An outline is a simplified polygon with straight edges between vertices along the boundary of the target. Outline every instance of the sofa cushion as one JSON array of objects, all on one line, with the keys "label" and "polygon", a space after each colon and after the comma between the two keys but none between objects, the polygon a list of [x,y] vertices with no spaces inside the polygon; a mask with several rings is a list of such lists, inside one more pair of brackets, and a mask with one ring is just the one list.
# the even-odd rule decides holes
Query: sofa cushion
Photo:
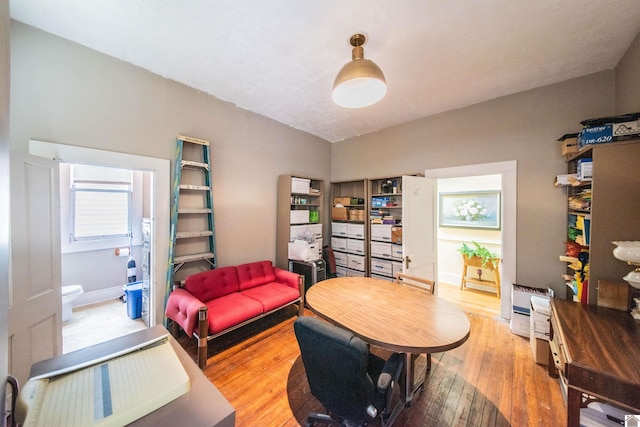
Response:
[{"label": "sofa cushion", "polygon": [[186,278],[184,288],[199,299],[205,303],[213,299],[239,291],[239,284],[237,272],[235,267],[231,266],[209,270],[191,275]]},{"label": "sofa cushion", "polygon": [[239,265],[236,268],[239,281],[239,287],[240,291],[253,288],[257,286],[269,283],[275,281],[275,273],[271,261],[265,261],[255,262]]},{"label": "sofa cushion", "polygon": [[261,303],[256,300],[243,295],[239,293],[233,293],[207,302],[209,329],[210,334],[215,334],[233,326],[237,325],[253,317],[260,315],[263,311],[263,307]]},{"label": "sofa cushion", "polygon": [[300,295],[298,290],[282,284],[274,282],[270,283],[242,291],[241,294],[256,300],[260,302],[265,312],[270,311],[298,299]]}]

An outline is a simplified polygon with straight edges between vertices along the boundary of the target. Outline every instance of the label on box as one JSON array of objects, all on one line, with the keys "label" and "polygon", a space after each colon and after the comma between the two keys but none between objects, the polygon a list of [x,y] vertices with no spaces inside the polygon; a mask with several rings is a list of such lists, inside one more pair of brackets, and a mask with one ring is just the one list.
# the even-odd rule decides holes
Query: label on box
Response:
[{"label": "label on box", "polygon": [[608,125],[597,126],[585,128],[580,132],[579,137],[579,147],[596,144],[612,142],[613,140],[613,125],[607,124]]}]

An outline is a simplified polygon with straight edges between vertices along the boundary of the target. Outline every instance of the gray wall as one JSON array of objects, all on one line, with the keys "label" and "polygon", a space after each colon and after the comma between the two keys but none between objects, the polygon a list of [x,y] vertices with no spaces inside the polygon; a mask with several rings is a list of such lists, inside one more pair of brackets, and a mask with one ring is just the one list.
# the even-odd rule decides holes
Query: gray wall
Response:
[{"label": "gray wall", "polygon": [[640,111],[640,32],[616,68],[616,104],[616,114],[623,114]]},{"label": "gray wall", "polygon": [[604,72],[525,92],[414,121],[332,145],[332,181],[388,176],[404,173],[419,173],[429,169],[516,160],[518,165],[517,234],[517,283],[539,287],[551,286],[564,296],[565,287],[560,277],[566,266],[557,259],[563,253],[566,234],[566,196],[564,190],[553,187],[555,175],[566,173],[566,165],[560,155],[560,147],[556,139],[564,134],[579,131],[581,119],[614,114],[615,74],[611,71]]},{"label": "gray wall", "polygon": [[277,177],[281,174],[298,174],[329,180],[331,143],[259,115],[252,113],[136,67],[12,20],[11,25],[11,151],[27,151],[28,139],[33,139],[174,160],[177,134],[182,134],[212,141],[212,174],[214,198],[216,238],[220,266],[263,259],[275,260],[276,210]]}]

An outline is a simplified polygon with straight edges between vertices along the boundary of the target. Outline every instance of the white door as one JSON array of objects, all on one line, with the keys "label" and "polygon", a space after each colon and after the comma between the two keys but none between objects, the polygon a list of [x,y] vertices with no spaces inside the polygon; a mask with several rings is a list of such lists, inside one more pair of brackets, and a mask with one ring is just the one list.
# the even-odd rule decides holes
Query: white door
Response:
[{"label": "white door", "polygon": [[26,381],[32,363],[52,357],[62,353],[61,313],[61,272],[60,259],[58,162],[22,153],[11,157],[11,244],[8,318],[9,370],[22,385]]},{"label": "white door", "polygon": [[437,277],[437,227],[436,223],[437,217],[437,180],[429,178],[410,176],[403,176],[402,198],[403,216],[403,234],[402,238],[403,246],[403,271],[407,274],[425,278],[436,281]]}]

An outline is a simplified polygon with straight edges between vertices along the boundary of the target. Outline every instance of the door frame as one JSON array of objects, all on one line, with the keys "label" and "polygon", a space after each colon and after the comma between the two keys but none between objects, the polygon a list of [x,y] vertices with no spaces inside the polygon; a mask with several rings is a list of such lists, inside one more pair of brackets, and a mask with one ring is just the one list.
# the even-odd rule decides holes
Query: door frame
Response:
[{"label": "door frame", "polygon": [[517,161],[509,161],[462,166],[425,170],[425,177],[438,179],[500,174],[502,190],[502,205],[503,209],[501,241],[502,253],[501,290],[501,318],[510,319],[511,315],[511,289],[516,277],[517,219]]},{"label": "door frame", "polygon": [[164,315],[164,306],[165,282],[169,244],[168,239],[163,239],[158,237],[168,235],[170,211],[170,160],[157,158],[61,144],[35,140],[29,140],[29,153],[46,158],[55,159],[70,163],[88,163],[106,166],[114,166],[136,170],[152,172],[151,216],[152,220],[151,238],[152,257],[154,264],[150,287],[150,317],[150,326],[163,323]]}]

